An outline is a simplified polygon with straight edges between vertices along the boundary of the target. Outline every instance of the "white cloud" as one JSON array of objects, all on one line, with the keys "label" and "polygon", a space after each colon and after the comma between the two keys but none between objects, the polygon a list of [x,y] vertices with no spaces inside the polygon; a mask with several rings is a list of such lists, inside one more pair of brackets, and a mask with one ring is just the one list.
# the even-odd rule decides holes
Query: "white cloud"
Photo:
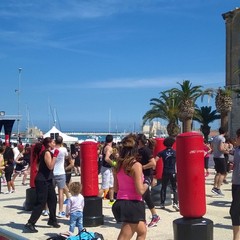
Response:
[{"label": "white cloud", "polygon": [[[60,20],[60,21],[69,19],[80,18],[84,19],[93,18],[106,17],[115,14],[137,11],[142,12],[156,11],[167,12],[169,13],[170,11],[175,12],[179,9],[179,5],[176,0],[157,0],[153,1],[139,0],[129,0],[125,1],[119,0],[80,0],[73,0],[69,1],[63,0],[44,0],[38,1],[20,0],[13,0],[9,1],[4,1],[0,2],[0,16],[3,18],[18,18],[29,17],[35,19],[39,19],[47,21],[51,20]],[[181,2],[181,8],[193,8],[200,3],[196,0],[193,3],[187,0]]]},{"label": "white cloud", "polygon": [[190,73],[188,74],[182,74],[170,76],[160,76],[152,78],[151,77],[147,78],[122,78],[105,80],[101,81],[102,80],[96,81],[87,81],[83,80],[80,82],[77,80],[71,80],[67,81],[71,84],[66,85],[66,84],[63,85],[53,86],[54,88],[63,89],[79,90],[80,89],[131,89],[158,88],[162,90],[165,90],[176,87],[179,87],[178,82],[180,83],[184,80],[190,80],[193,86],[200,85],[204,88],[217,88],[225,85],[225,73],[208,73],[206,74]]}]

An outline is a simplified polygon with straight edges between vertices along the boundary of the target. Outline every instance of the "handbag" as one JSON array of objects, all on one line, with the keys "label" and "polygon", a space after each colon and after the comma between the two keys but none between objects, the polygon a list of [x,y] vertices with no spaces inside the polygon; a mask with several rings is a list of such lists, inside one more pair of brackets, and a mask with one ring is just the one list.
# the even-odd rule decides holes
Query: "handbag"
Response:
[{"label": "handbag", "polygon": [[68,240],[104,240],[103,235],[99,233],[95,232],[89,232],[84,228],[79,234],[75,236],[71,236],[66,239]]}]

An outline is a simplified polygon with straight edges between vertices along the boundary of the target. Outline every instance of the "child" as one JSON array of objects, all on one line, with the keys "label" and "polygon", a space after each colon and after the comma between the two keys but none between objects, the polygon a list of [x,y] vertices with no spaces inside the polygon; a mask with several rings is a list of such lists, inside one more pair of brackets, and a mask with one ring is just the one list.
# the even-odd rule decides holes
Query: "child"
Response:
[{"label": "child", "polygon": [[168,138],[164,139],[163,143],[166,148],[162,151],[158,153],[156,157],[156,161],[158,161],[160,157],[161,159],[162,157],[163,163],[162,185],[162,186],[160,194],[161,199],[161,203],[160,208],[163,209],[165,208],[164,204],[166,199],[166,191],[169,180],[170,181],[173,193],[173,208],[177,211],[179,211],[178,202],[177,190],[176,177],[176,152],[172,147],[175,141],[175,139],[171,137],[166,137]]},{"label": "child", "polygon": [[81,189],[81,184],[78,182],[72,182],[69,187],[69,190],[72,196],[70,198],[67,204],[66,209],[66,217],[69,217],[70,215],[70,224],[69,231],[74,234],[74,229],[76,225],[78,227],[78,231],[79,233],[82,231],[83,227],[83,214],[84,202],[84,198],[81,193],[80,195]]}]

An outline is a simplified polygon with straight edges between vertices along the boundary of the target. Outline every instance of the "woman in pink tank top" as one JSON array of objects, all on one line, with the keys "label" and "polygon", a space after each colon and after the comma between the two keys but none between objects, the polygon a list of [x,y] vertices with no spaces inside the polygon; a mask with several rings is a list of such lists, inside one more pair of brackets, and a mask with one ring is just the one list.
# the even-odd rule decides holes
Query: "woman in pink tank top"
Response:
[{"label": "woman in pink tank top", "polygon": [[118,236],[117,240],[130,240],[136,231],[137,235],[136,240],[142,240],[146,239],[146,233],[147,233],[145,221],[145,205],[142,199],[142,196],[145,192],[150,184],[150,180],[146,179],[144,180],[142,169],[142,165],[138,162],[137,163],[136,157],[138,153],[137,141],[136,140],[136,135],[131,134],[122,139],[122,146],[120,150],[119,157],[116,168],[114,179],[114,189],[117,194],[117,201],[113,204],[112,209],[113,214],[117,222],[122,222],[121,230]]}]

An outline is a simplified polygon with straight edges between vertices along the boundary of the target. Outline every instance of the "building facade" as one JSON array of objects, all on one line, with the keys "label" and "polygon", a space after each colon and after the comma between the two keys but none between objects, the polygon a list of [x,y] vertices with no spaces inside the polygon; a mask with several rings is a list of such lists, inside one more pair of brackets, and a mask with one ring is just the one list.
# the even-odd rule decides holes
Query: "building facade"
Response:
[{"label": "building facade", "polygon": [[[233,90],[236,89],[240,89],[240,8],[236,8],[233,10],[222,14],[224,20],[226,25],[226,87]],[[233,92],[232,99],[233,97],[233,105],[232,110],[229,115],[229,136],[234,137],[237,129],[240,128],[240,97],[238,93]]]}]

